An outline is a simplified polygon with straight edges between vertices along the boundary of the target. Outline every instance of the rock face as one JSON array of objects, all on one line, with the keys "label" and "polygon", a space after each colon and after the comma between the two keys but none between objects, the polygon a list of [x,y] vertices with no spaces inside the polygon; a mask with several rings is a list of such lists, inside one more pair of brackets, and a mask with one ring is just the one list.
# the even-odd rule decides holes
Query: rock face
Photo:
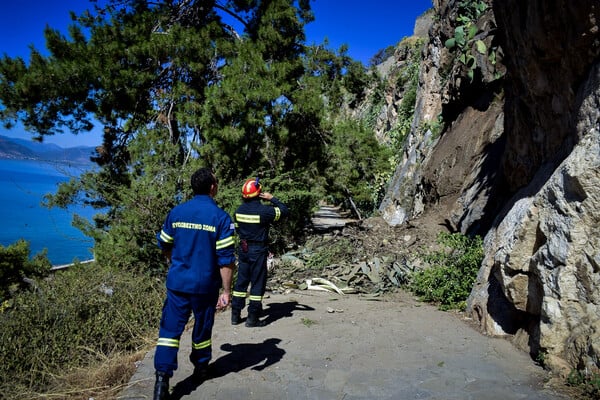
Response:
[{"label": "rock face", "polygon": [[476,285],[469,300],[470,309],[485,331],[492,334],[515,334],[516,341],[521,347],[542,358],[548,367],[565,375],[575,368],[597,374],[600,367],[600,241],[599,237],[600,166],[600,81],[599,68],[600,40],[597,17],[598,1],[539,1],[524,2],[512,1],[494,2],[494,11],[503,40],[507,73],[505,81],[506,99],[504,103],[506,147],[502,155],[502,187],[514,195],[506,202],[485,239],[485,259]]},{"label": "rock face", "polygon": [[[480,62],[482,66],[473,82],[466,75],[465,65],[456,61],[457,55],[444,46],[445,40],[454,35],[454,28],[446,23],[457,18],[459,11],[444,2],[438,2],[435,7],[439,17],[430,29],[429,41],[423,51],[415,113],[411,131],[406,140],[401,162],[397,167],[388,191],[379,208],[384,218],[392,225],[398,225],[425,214],[433,208],[438,219],[431,222],[450,226],[452,230],[465,233],[488,228],[491,224],[498,201],[495,197],[499,178],[497,171],[505,141],[503,135],[504,123],[503,104],[500,79],[494,78],[494,74],[503,75],[505,69],[499,64],[492,66],[486,58]],[[492,9],[488,7],[477,20],[478,38],[496,55],[495,37],[489,27],[495,25]]]},{"label": "rock face", "polygon": [[575,367],[598,373],[600,350],[600,123],[600,65],[596,65],[580,92],[576,128],[583,135],[565,160],[556,168],[540,168],[529,185],[515,195],[507,213],[485,238],[486,256],[470,301],[470,309],[487,333],[500,335],[514,332],[519,345],[535,354],[543,353],[546,365],[567,374]]},{"label": "rock face", "polygon": [[[429,30],[429,38],[423,50],[414,120],[396,171],[380,210],[389,225],[400,225],[417,218],[453,231],[484,236],[485,256],[477,281],[468,302],[468,310],[486,333],[512,337],[519,346],[554,370],[565,374],[574,369],[598,374],[600,366],[600,55],[599,4],[597,0],[562,1],[558,0],[494,0],[471,2],[436,0],[434,6],[437,17]],[[451,49],[443,44],[453,36],[461,18],[473,11],[476,33],[464,47]],[[474,64],[459,62],[461,56],[473,56]],[[465,8],[467,3],[473,5],[488,4],[476,10]]]}]

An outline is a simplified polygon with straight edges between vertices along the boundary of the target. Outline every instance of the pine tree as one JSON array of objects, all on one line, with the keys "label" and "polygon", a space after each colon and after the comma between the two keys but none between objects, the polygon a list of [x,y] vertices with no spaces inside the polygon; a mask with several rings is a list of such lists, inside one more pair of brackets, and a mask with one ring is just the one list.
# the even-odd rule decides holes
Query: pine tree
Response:
[{"label": "pine tree", "polygon": [[[0,119],[7,126],[19,121],[38,138],[65,132],[84,135],[98,123],[104,127],[103,141],[93,158],[99,167],[62,186],[56,194],[47,198],[49,206],[65,206],[79,200],[100,210],[92,224],[78,217],[74,223],[95,239],[96,260],[107,264],[153,271],[164,269],[155,244],[155,234],[169,208],[189,197],[189,176],[200,166],[211,166],[220,180],[221,194],[217,199],[230,213],[240,201],[239,189],[246,178],[257,175],[293,209],[293,216],[277,237],[282,245],[300,235],[313,207],[321,197],[344,198],[347,184],[334,184],[340,171],[355,171],[353,159],[338,159],[349,153],[340,151],[339,130],[334,129],[330,113],[350,98],[360,99],[368,83],[364,69],[347,57],[343,48],[338,55],[322,48],[305,46],[304,25],[313,19],[308,0],[228,1],[174,1],[112,0],[104,6],[78,16],[74,15],[68,38],[48,27],[46,33],[48,57],[33,49],[28,63],[20,58],[3,57],[0,61]],[[365,187],[377,171],[368,171],[376,162],[361,170],[363,180],[352,179]],[[376,143],[359,139],[356,143],[372,147],[367,153],[379,157]],[[343,162],[345,168],[331,168]],[[363,154],[359,149],[350,154]]]}]

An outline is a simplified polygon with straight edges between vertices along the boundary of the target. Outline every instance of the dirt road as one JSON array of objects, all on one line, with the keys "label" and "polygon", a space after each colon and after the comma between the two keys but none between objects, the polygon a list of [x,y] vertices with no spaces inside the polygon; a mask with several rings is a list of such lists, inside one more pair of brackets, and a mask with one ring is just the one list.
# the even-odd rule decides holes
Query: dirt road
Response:
[{"label": "dirt road", "polygon": [[[506,340],[483,336],[457,315],[438,311],[435,307],[415,301],[410,295],[401,293],[390,299],[378,301],[364,300],[358,295],[339,295],[334,293],[304,290],[283,294],[271,293],[265,300],[265,315],[268,325],[262,328],[247,328],[243,325],[231,326],[229,312],[217,315],[213,336],[212,377],[199,384],[191,381],[192,366],[187,359],[191,342],[189,330],[182,337],[179,355],[179,367],[171,381],[173,400],[225,399],[229,400],[370,399],[510,400],[514,399],[543,400],[569,399],[564,395],[543,385],[547,374],[526,355]],[[152,399],[154,378],[152,350],[140,364],[127,389],[120,394],[119,399]]]}]

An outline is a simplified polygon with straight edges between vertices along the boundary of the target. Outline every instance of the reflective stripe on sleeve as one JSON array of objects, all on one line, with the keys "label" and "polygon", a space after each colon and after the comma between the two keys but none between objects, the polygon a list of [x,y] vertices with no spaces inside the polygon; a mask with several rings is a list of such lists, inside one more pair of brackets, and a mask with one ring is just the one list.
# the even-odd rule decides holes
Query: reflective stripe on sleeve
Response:
[{"label": "reflective stripe on sleeve", "polygon": [[274,221],[278,221],[279,220],[281,216],[281,212],[280,208],[276,207],[274,207],[275,215]]},{"label": "reflective stripe on sleeve", "polygon": [[173,243],[174,239],[162,230],[161,230],[160,234],[160,238],[163,242],[168,243]]},{"label": "reflective stripe on sleeve", "polygon": [[233,236],[231,236],[217,241],[216,244],[216,248],[217,250],[221,249],[234,245],[235,241]]},{"label": "reflective stripe on sleeve", "polygon": [[237,222],[240,222],[252,224],[260,224],[260,215],[237,214],[236,214],[236,218]]}]

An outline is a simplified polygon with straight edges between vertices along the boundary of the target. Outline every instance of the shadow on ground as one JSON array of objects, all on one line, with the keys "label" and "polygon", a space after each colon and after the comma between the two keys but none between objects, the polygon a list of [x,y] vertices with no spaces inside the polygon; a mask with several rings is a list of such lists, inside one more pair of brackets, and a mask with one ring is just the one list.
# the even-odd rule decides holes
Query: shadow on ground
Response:
[{"label": "shadow on ground", "polygon": [[[195,391],[206,380],[222,377],[230,373],[236,373],[246,369],[260,371],[280,361],[286,352],[277,346],[282,340],[278,338],[269,338],[260,343],[245,343],[235,344],[225,343],[219,349],[228,353],[220,357],[210,364],[208,374],[205,379],[200,380],[191,375],[175,385],[170,396],[170,400],[179,400]],[[265,325],[272,324],[283,318],[293,317],[295,311],[314,311],[314,308],[294,301],[280,303],[271,303],[263,312]]]}]

